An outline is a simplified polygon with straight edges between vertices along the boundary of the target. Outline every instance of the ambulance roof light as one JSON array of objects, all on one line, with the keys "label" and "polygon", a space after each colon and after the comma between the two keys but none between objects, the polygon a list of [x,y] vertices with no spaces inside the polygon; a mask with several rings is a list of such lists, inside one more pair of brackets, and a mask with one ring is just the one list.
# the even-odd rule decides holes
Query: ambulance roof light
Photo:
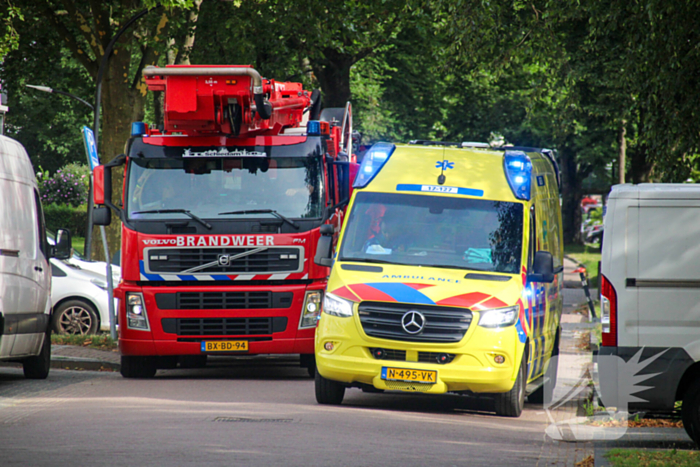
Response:
[{"label": "ambulance roof light", "polygon": [[506,150],[504,154],[504,170],[510,186],[516,198],[526,200],[530,200],[531,194],[531,184],[532,164],[530,159],[523,151],[510,151]]},{"label": "ambulance roof light", "polygon": [[353,185],[354,188],[364,188],[372,180],[385,164],[395,150],[395,144],[383,142],[377,142],[365,154],[360,168]]}]

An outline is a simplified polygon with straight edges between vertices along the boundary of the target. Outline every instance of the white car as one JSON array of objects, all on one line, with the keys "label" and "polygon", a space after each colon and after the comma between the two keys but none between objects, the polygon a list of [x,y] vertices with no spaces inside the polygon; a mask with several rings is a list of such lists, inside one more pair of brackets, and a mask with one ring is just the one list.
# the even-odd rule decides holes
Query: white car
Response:
[{"label": "white car", "polygon": [[[51,324],[53,332],[61,334],[92,334],[102,331],[108,332],[110,328],[106,272],[106,262],[88,261],[81,255],[74,251],[73,256],[66,260],[51,259],[52,280],[51,295],[51,301],[53,309]],[[112,265],[113,285],[115,286],[119,283],[121,271],[119,267]],[[53,244],[52,233],[47,234],[49,243]],[[115,299],[115,311],[118,304]]]}]

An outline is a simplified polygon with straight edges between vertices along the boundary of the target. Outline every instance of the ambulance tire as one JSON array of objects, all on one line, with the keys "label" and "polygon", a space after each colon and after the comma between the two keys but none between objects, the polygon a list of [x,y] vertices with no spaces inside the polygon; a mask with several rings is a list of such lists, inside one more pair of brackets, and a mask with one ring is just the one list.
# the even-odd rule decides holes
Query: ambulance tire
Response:
[{"label": "ambulance tire", "polygon": [[700,446],[700,379],[696,379],[685,392],[682,403],[682,419],[684,428],[691,439]]},{"label": "ambulance tire", "polygon": [[155,376],[157,369],[156,358],[139,356],[121,356],[120,374],[125,378],[151,378]]},{"label": "ambulance tire", "polygon": [[495,394],[495,410],[497,415],[509,417],[519,417],[524,407],[525,394],[526,390],[526,358],[524,354],[522,363],[519,370],[518,375],[512,389],[505,393],[499,393]]},{"label": "ambulance tire", "polygon": [[340,405],[344,399],[345,387],[341,384],[337,382],[329,380],[321,376],[318,371],[316,371],[315,378],[315,389],[316,399],[319,404],[330,405]]}]

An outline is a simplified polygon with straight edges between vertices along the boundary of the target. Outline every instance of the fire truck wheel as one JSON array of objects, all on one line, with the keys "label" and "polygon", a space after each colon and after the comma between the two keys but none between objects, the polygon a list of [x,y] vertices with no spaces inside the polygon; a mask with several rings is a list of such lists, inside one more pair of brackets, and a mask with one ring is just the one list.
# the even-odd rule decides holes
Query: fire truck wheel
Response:
[{"label": "fire truck wheel", "polygon": [[505,393],[500,393],[494,394],[495,402],[495,410],[497,415],[511,417],[519,417],[524,407],[524,403],[526,387],[526,370],[527,366],[525,362],[527,353],[523,354],[523,361],[512,389]]},{"label": "fire truck wheel", "polygon": [[155,376],[157,369],[156,359],[152,357],[134,356],[121,356],[121,361],[120,372],[123,377],[128,378],[151,378]]},{"label": "fire truck wheel", "polygon": [[345,387],[340,383],[323,378],[317,371],[315,377],[315,389],[316,399],[319,404],[336,405],[340,405],[344,397]]},{"label": "fire truck wheel", "polygon": [[95,334],[99,329],[99,318],[93,306],[84,300],[69,300],[60,304],[55,310],[52,317],[52,324],[53,332],[57,334],[67,334],[80,335]]},{"label": "fire truck wheel", "polygon": [[315,378],[316,370],[315,354],[300,354],[300,366],[307,369],[308,374],[311,378]]},{"label": "fire truck wheel", "polygon": [[683,425],[688,435],[696,444],[700,444],[700,379],[694,381],[685,392],[682,404],[682,417]]},{"label": "fire truck wheel", "polygon": [[25,378],[30,379],[47,379],[50,370],[51,350],[51,344],[50,333],[47,331],[45,335],[41,351],[39,355],[37,356],[30,357],[22,361]]}]

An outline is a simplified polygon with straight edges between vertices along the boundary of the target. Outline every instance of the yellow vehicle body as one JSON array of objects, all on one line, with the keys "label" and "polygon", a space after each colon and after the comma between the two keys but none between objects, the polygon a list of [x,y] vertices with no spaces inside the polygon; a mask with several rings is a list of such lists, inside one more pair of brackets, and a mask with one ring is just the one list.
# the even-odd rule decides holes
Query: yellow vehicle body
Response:
[{"label": "yellow vehicle body", "polygon": [[[366,186],[354,190],[339,241],[315,338],[317,372],[325,384],[427,393],[463,392],[496,394],[511,392],[521,370],[532,390],[541,381],[552,354],[556,352],[562,307],[563,258],[560,203],[555,162],[540,152],[518,152],[520,159],[531,161],[530,199],[517,199],[506,174],[503,150],[404,145],[398,146]],[[554,276],[549,282],[532,281],[534,251],[551,252]],[[391,211],[400,217],[393,219],[395,239],[405,235],[407,245],[384,247],[390,234],[377,233]],[[472,231],[481,229],[481,239],[489,238],[486,248],[470,248],[468,237]],[[331,299],[353,309],[351,316],[334,315],[329,306]],[[497,310],[496,321],[481,318],[491,310]],[[360,246],[367,224],[372,238]],[[507,236],[505,251],[497,250]]]}]

